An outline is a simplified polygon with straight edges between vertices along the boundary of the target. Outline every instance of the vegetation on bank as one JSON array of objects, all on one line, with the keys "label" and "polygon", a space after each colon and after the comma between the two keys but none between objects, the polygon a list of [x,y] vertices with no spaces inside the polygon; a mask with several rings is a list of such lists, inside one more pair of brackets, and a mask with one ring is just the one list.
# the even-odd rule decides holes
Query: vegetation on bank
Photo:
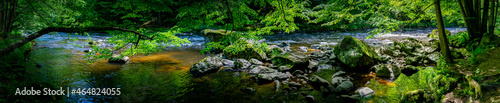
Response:
[{"label": "vegetation on bank", "polygon": [[[498,33],[496,25],[498,1],[492,0],[441,0],[440,7],[431,0],[409,0],[404,1],[382,0],[331,0],[327,1],[315,0],[256,0],[252,1],[240,0],[218,0],[204,1],[186,0],[178,1],[174,0],[158,1],[129,0],[111,1],[81,0],[72,0],[61,2],[53,0],[36,1],[24,0],[3,0],[2,3],[0,20],[0,48],[4,48],[17,41],[22,40],[23,34],[49,27],[83,28],[90,27],[117,27],[129,29],[148,36],[135,35],[131,33],[118,31],[107,31],[113,36],[107,40],[117,46],[113,48],[103,48],[93,45],[93,51],[86,54],[86,58],[92,61],[110,58],[115,50],[123,56],[155,53],[170,45],[179,46],[183,43],[190,43],[185,39],[178,38],[174,35],[183,32],[198,32],[205,29],[219,29],[234,31],[210,42],[202,52],[216,53],[221,52],[234,55],[250,53],[262,54],[267,44],[244,43],[239,38],[253,39],[258,40],[260,35],[278,32],[291,33],[298,31],[312,31],[353,30],[375,28],[370,33],[375,34],[394,31],[408,27],[435,27],[438,20],[446,26],[466,26],[469,31],[448,36],[450,46],[456,48],[465,48],[470,52],[471,56],[465,60],[455,60],[458,62],[438,62],[436,68],[426,68],[411,76],[401,75],[394,83],[394,87],[388,87],[387,95],[380,97],[387,101],[396,101],[403,100],[416,100],[421,99],[403,95],[411,91],[416,95],[427,95],[424,100],[440,101],[446,93],[452,91],[461,98],[480,93],[470,84],[472,80],[483,84],[479,88],[494,88],[498,75],[485,73],[490,64],[481,55],[485,53],[498,53],[487,50],[498,46]],[[53,87],[52,84],[38,83],[38,77],[26,76],[27,68],[35,68],[37,65],[24,65],[25,57],[33,43],[23,45],[7,55],[2,55],[0,62],[2,80],[0,91],[7,91],[19,86],[19,84],[28,86]],[[436,18],[436,9],[441,7],[443,21]],[[29,97],[23,98],[0,99],[0,101],[17,101],[23,99],[33,99]],[[443,26],[440,26],[440,33],[444,33]],[[52,99],[57,100],[62,97],[53,96]],[[10,95],[2,95],[2,98],[12,97]],[[257,49],[246,50],[256,45]],[[416,86],[410,86],[404,84],[419,84]],[[458,3],[461,8],[455,8]],[[447,48],[448,44],[440,47]],[[456,86],[463,89],[454,89]],[[77,31],[80,35],[85,33]],[[377,82],[371,82],[376,86]],[[143,39],[150,37],[154,39]]]}]

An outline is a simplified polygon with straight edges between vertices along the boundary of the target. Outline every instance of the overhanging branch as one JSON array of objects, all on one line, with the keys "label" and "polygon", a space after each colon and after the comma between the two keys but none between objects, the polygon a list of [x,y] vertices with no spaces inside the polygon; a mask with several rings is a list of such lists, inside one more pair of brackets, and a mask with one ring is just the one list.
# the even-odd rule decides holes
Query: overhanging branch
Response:
[{"label": "overhanging branch", "polygon": [[146,38],[147,39],[152,40],[153,38],[140,33],[139,32],[127,29],[115,27],[91,27],[79,28],[75,28],[55,27],[49,27],[44,29],[43,29],[33,34],[27,36],[27,37],[15,42],[4,48],[0,49],[0,57],[6,56],[6,55],[25,44],[45,34],[52,32],[77,32],[96,31],[105,31],[114,30],[127,32],[131,32],[135,34],[140,36],[141,38],[138,39],[143,39],[142,37]]}]

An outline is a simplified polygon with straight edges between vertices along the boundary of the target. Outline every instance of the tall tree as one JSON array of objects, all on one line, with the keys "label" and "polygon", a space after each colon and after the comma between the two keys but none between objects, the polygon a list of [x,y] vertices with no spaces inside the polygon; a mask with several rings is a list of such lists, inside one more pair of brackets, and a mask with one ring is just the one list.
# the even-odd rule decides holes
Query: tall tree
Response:
[{"label": "tall tree", "polygon": [[[490,30],[490,34],[486,34],[489,32],[486,30],[490,29],[494,29],[494,26],[490,25],[491,26],[487,26],[488,24],[487,22],[489,18],[491,22],[495,22],[494,18],[488,16],[495,16],[495,11],[497,11],[491,8],[495,6],[493,2],[495,0],[491,0],[492,1],[492,5],[490,8],[490,0],[461,0],[457,0],[461,11],[464,18],[468,34],[469,34],[471,39],[469,40],[481,40],[483,37],[483,35],[493,34],[493,31]],[[486,38],[484,39],[490,39],[488,38],[490,37]]]},{"label": "tall tree", "polygon": [[440,0],[434,0],[435,10],[436,12],[437,24],[439,35],[439,42],[441,50],[441,52],[444,56],[447,63],[453,63],[453,61],[448,45],[449,44],[445,33],[444,28],[443,20],[441,15]]}]

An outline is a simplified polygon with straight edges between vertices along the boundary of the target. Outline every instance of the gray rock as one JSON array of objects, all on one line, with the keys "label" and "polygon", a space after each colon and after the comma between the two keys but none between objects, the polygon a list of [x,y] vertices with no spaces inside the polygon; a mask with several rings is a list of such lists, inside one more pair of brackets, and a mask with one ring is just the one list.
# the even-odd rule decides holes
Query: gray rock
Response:
[{"label": "gray rock", "polygon": [[271,73],[262,73],[257,75],[258,81],[261,82],[261,81],[266,82],[270,82],[276,80],[281,80],[289,78],[287,74],[279,72],[273,72]]},{"label": "gray rock", "polygon": [[128,56],[122,56],[119,54],[113,54],[111,58],[109,58],[108,62],[110,63],[114,63],[123,64],[128,63],[130,60]]},{"label": "gray rock", "polygon": [[318,62],[315,60],[309,60],[309,63],[308,68],[311,70],[316,70],[318,66]]},{"label": "gray rock", "polygon": [[336,86],[340,85],[340,83],[342,83],[344,81],[348,80],[348,79],[341,77],[333,77],[331,81],[331,85]]},{"label": "gray rock", "polygon": [[320,64],[322,65],[318,65],[318,67],[317,71],[325,70],[332,69],[333,69],[333,66],[326,64]]},{"label": "gray rock", "polygon": [[368,87],[361,87],[357,89],[356,92],[362,97],[368,97],[374,94],[375,92],[373,90]]},{"label": "gray rock", "polygon": [[291,87],[301,87],[302,85],[296,82],[292,82],[294,81],[288,83],[290,84],[287,84]]},{"label": "gray rock", "polygon": [[311,77],[309,79],[309,83],[313,85],[322,86],[327,86],[331,84],[326,80],[316,75],[311,75]]},{"label": "gray rock", "polygon": [[287,71],[291,70],[291,68],[287,66],[279,66],[278,69],[280,71]]},{"label": "gray rock", "polygon": [[290,66],[290,68],[295,69],[302,69],[307,68],[309,61],[308,63],[308,58],[304,53],[293,51],[292,51],[285,54],[277,55],[272,58],[273,65],[274,64],[281,66],[284,65]]},{"label": "gray rock", "polygon": [[277,72],[277,70],[273,69],[263,66],[256,66],[250,70],[249,73],[252,74],[266,73],[270,73]]},{"label": "gray rock", "polygon": [[277,45],[280,47],[287,47],[288,46],[289,48],[290,44],[286,41],[285,42],[281,42]]},{"label": "gray rock", "polygon": [[223,65],[222,61],[221,63],[221,58],[220,58],[209,56],[199,62],[195,64],[190,68],[190,72],[194,75],[203,75],[209,73],[215,72],[219,70]]},{"label": "gray rock", "polygon": [[256,59],[252,58],[251,60],[250,58],[250,63],[256,65],[260,65],[264,64],[260,61]]},{"label": "gray rock", "polygon": [[233,67],[234,65],[234,61],[226,59],[222,59],[221,61],[224,66],[229,67]]},{"label": "gray rock", "polygon": [[345,74],[345,72],[340,70],[341,71],[337,71],[337,72],[333,74],[331,78],[339,76],[343,74]]},{"label": "gray rock", "polygon": [[248,69],[251,65],[252,64],[248,61],[244,59],[237,59],[234,63],[234,67],[237,69]]},{"label": "gray rock", "polygon": [[313,49],[319,49],[321,45],[319,44],[313,44],[313,46],[312,44],[310,48]]},{"label": "gray rock", "polygon": [[341,83],[341,84],[337,86],[336,91],[337,92],[342,92],[340,93],[344,92],[347,92],[353,88],[353,83],[350,81],[348,80]]}]

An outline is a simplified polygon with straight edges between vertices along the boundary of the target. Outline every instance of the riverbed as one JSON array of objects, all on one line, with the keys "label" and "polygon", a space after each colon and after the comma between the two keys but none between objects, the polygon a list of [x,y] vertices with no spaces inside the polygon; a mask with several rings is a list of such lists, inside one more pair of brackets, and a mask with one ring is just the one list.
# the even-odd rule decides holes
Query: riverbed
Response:
[{"label": "riverbed", "polygon": [[[34,47],[34,51],[30,53],[28,63],[40,65],[39,71],[30,75],[42,75],[44,82],[50,83],[59,87],[82,88],[120,88],[122,95],[100,95],[96,96],[82,95],[71,95],[65,99],[69,102],[177,102],[213,102],[217,101],[228,102],[278,102],[282,101],[299,102],[305,102],[305,97],[295,94],[284,94],[275,91],[274,83],[266,84],[258,84],[247,75],[233,72],[220,72],[201,77],[194,77],[189,74],[189,70],[192,65],[209,55],[199,53],[206,42],[205,38],[201,34],[185,33],[176,35],[181,38],[187,38],[192,44],[183,44],[182,47],[175,47],[171,46],[167,48],[162,52],[145,56],[144,55],[130,56],[130,63],[124,64],[115,64],[109,63],[105,60],[89,63],[84,57],[84,51],[88,49],[88,41],[95,41],[102,42],[101,47],[112,47],[112,45],[105,43],[109,35],[100,33],[92,33],[86,36],[62,33],[56,33],[48,35],[44,35],[36,39],[38,45]],[[351,32],[332,32],[310,33],[276,34],[263,36],[266,42],[278,43],[281,42],[290,42],[292,50],[296,50],[302,46],[309,47],[313,44],[323,44],[336,45],[342,40],[343,36],[350,35],[366,42],[371,46],[391,45],[395,41],[410,37],[415,38],[421,41],[428,41],[431,39],[426,36],[434,29],[415,29],[417,30],[401,31],[383,35],[378,35],[373,38],[367,39],[367,31]],[[317,101],[324,102],[332,101],[327,96],[321,97],[316,96]],[[452,34],[460,31],[465,31],[465,28],[446,28],[452,32]],[[254,92],[247,92],[241,88],[255,88]],[[362,81],[369,81],[372,76],[368,75],[364,75],[368,79]],[[316,91],[307,92],[313,95]]]}]

